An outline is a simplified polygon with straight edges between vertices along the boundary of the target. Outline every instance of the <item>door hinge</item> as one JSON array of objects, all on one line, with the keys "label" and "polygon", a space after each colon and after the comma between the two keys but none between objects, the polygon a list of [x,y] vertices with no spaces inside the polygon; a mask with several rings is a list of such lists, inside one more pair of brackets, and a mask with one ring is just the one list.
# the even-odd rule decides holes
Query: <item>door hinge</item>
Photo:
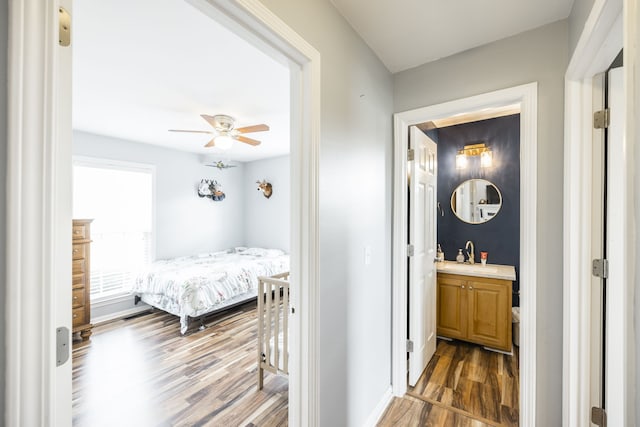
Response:
[{"label": "door hinge", "polygon": [[601,427],[606,427],[607,423],[607,419],[606,412],[603,408],[596,407],[592,407],[591,410],[591,422]]},{"label": "door hinge", "polygon": [[603,129],[608,128],[610,120],[610,110],[608,109],[598,111],[594,112],[593,125],[595,129]]},{"label": "door hinge", "polygon": [[414,344],[412,340],[407,340],[406,343],[406,351],[409,352],[413,352],[414,350]]},{"label": "door hinge", "polygon": [[608,259],[594,259],[592,262],[592,274],[593,276],[605,279],[608,278]]},{"label": "door hinge", "polygon": [[413,161],[415,158],[415,150],[413,149],[409,149],[407,153],[407,160],[409,161]]},{"label": "door hinge", "polygon": [[70,45],[71,39],[71,18],[68,12],[64,8],[60,7],[59,10],[59,42],[60,46],[67,47]]},{"label": "door hinge", "polygon": [[414,256],[415,248],[414,250],[414,245],[411,244],[407,246],[407,256]]},{"label": "door hinge", "polygon": [[56,330],[56,366],[60,366],[67,362],[69,358],[69,329],[65,327],[58,327]]}]

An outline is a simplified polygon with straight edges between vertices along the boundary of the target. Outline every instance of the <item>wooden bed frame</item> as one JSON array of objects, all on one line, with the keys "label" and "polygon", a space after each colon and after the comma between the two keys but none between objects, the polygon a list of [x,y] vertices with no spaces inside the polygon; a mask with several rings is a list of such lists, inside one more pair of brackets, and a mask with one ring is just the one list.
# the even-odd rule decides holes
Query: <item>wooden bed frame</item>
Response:
[{"label": "wooden bed frame", "polygon": [[[289,330],[288,326],[289,306],[289,271],[269,277],[259,277],[258,290],[258,390],[263,389],[264,370],[275,374],[281,374],[288,375],[288,336]],[[278,346],[282,335],[282,347]]]}]

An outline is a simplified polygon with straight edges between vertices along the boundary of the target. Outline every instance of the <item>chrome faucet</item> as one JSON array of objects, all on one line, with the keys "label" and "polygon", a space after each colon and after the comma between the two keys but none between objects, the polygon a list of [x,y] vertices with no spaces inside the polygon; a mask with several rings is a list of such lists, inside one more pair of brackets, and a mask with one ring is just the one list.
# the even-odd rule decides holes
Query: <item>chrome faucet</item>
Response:
[{"label": "chrome faucet", "polygon": [[[469,241],[466,242],[465,247],[465,251],[467,252],[468,260],[467,262],[470,264],[474,264],[475,263],[474,258],[474,253],[475,251],[473,242],[469,240]],[[470,245],[471,247],[471,252],[468,251]]]}]

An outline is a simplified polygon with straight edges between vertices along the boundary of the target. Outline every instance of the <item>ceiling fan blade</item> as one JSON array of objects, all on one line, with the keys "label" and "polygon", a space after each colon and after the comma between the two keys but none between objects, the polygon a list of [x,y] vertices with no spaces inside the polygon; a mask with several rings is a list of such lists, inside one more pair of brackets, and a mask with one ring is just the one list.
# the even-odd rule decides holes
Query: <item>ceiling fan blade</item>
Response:
[{"label": "ceiling fan blade", "polygon": [[245,133],[251,133],[256,132],[267,131],[270,129],[268,125],[264,124],[259,124],[257,125],[249,126],[235,129],[237,132],[242,134]]},{"label": "ceiling fan blade", "polygon": [[203,147],[211,147],[215,146],[215,138],[213,138]]},{"label": "ceiling fan blade", "polygon": [[169,129],[170,132],[177,132],[194,133],[207,134],[211,134],[214,133],[210,131],[192,130],[185,130],[173,129]]},{"label": "ceiling fan blade", "polygon": [[201,114],[201,116],[208,124],[214,128],[216,128],[217,124],[215,118],[212,116],[204,114]]},{"label": "ceiling fan blade", "polygon": [[253,146],[257,146],[257,145],[261,144],[261,141],[242,136],[237,136],[234,138],[238,140],[238,141],[246,143]]}]

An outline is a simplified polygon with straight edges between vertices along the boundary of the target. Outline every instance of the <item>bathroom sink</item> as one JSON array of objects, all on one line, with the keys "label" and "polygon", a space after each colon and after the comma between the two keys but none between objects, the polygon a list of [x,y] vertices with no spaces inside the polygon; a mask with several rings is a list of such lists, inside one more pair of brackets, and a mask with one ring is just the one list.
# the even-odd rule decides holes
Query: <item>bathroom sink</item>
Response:
[{"label": "bathroom sink", "polygon": [[480,263],[475,264],[461,263],[450,261],[445,261],[443,262],[436,262],[436,268],[438,272],[470,276],[490,278],[510,280],[515,280],[515,268],[512,266],[493,264],[489,264],[483,265]]}]

